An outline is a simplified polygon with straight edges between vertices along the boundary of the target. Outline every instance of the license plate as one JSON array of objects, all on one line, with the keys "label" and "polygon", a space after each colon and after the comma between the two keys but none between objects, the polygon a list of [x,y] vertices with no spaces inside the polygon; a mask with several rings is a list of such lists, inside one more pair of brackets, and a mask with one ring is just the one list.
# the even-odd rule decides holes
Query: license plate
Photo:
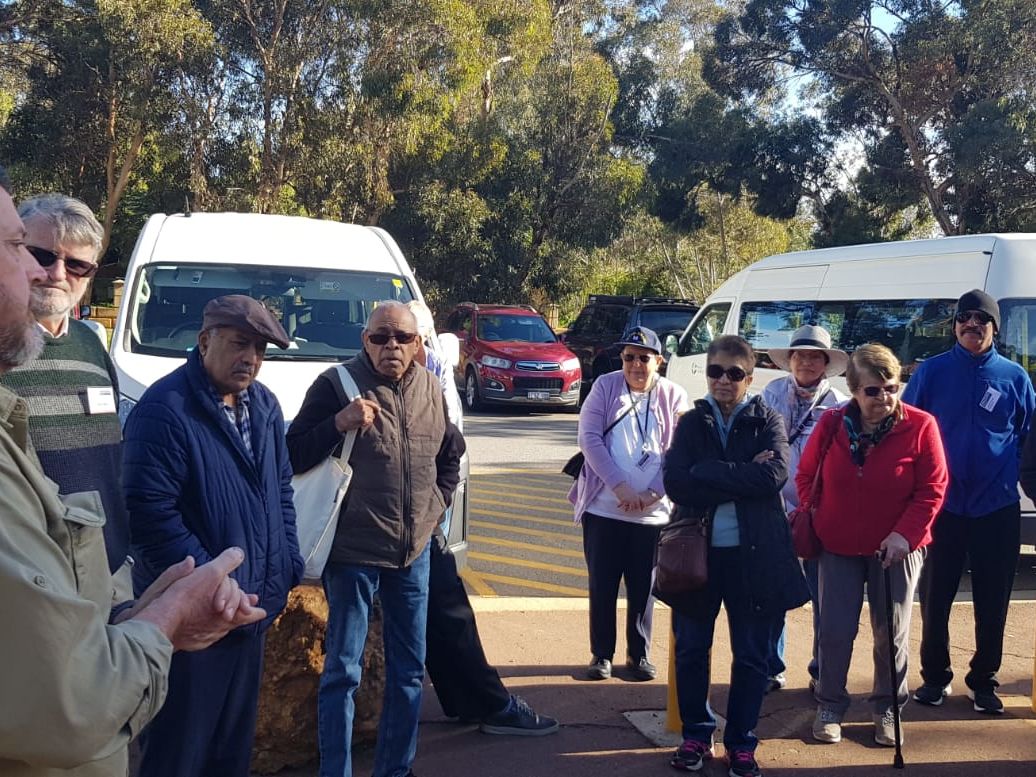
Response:
[{"label": "license plate", "polygon": [[546,400],[550,398],[550,392],[546,391],[528,391],[528,399],[539,400]]}]

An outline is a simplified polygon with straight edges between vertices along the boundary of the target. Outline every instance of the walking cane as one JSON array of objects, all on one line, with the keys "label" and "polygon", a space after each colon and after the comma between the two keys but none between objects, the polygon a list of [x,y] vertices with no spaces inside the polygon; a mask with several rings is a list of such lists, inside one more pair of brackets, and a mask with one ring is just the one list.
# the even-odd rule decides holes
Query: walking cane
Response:
[{"label": "walking cane", "polygon": [[[900,713],[898,701],[898,686],[895,656],[893,610],[890,568],[883,566],[883,574],[888,642],[893,715],[895,751],[893,766],[897,769],[903,769],[902,742]],[[879,558],[884,561],[885,552],[879,553]]]}]

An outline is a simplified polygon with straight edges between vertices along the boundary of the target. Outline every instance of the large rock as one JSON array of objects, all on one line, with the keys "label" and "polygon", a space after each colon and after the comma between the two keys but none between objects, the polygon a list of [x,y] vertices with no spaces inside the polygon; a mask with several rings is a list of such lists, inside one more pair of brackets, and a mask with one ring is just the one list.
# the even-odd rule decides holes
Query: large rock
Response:
[{"label": "large rock", "polygon": [[[329,611],[321,587],[301,586],[290,593],[286,608],[270,628],[266,641],[264,672],[260,695],[252,771],[262,774],[270,774],[285,768],[303,766],[317,759],[317,698],[319,678],[324,662],[324,635]],[[356,695],[356,715],[353,739],[355,746],[374,742],[381,709],[384,675],[380,606],[376,605],[371,621],[364,659],[362,684]]]}]

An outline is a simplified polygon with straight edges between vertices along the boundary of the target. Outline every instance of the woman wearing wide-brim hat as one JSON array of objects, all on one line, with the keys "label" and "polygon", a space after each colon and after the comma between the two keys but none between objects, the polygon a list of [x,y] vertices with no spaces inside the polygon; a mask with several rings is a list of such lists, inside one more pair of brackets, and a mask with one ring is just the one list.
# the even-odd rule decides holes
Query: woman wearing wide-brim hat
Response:
[{"label": "woman wearing wide-brim hat", "polygon": [[[769,349],[769,357],[778,367],[789,372],[788,376],[770,382],[762,392],[763,400],[783,417],[789,441],[790,457],[788,481],[782,491],[786,508],[789,512],[798,506],[795,478],[803,450],[819,418],[826,410],[843,404],[848,398],[830,385],[829,378],[845,373],[849,358],[844,351],[833,348],[830,334],[822,326],[806,325],[793,332],[789,347]],[[814,631],[813,650],[808,668],[811,689],[819,677],[817,636],[819,620],[818,565],[816,559],[802,562],[811,593]],[[786,681],[784,659],[785,633],[783,627],[774,637],[769,665],[770,691],[784,687]]]}]

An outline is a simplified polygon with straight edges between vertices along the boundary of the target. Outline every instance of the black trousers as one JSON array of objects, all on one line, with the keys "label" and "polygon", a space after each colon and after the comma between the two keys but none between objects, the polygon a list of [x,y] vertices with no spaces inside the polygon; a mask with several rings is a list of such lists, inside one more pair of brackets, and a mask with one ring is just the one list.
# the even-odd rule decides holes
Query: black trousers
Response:
[{"label": "black trousers", "polygon": [[919,586],[923,623],[921,653],[921,673],[925,683],[940,686],[948,685],[953,677],[949,648],[949,619],[952,605],[966,564],[970,563],[976,647],[965,682],[974,691],[992,690],[998,686],[996,674],[1001,665],[1004,632],[1020,548],[1020,504],[1016,503],[981,517],[968,517],[944,511],[939,514],[933,526],[933,542],[929,547]]},{"label": "black trousers", "polygon": [[614,658],[616,639],[616,606],[620,580],[625,582],[627,598],[626,638],[628,656],[635,660],[648,656],[651,637],[653,606],[651,594],[651,576],[655,561],[660,526],[648,526],[600,516],[587,512],[582,515],[583,543],[589,580],[590,645],[593,656],[610,660]]},{"label": "black trousers", "polygon": [[426,656],[426,668],[444,713],[448,716],[472,720],[480,720],[505,708],[510,700],[510,694],[504,686],[497,671],[488,662],[480,639],[474,613],[463,584],[458,574],[455,558],[437,534],[431,540]]},{"label": "black trousers", "polygon": [[232,633],[209,648],[196,652],[178,652],[173,655],[167,698],[163,707],[141,734],[142,757],[138,773],[142,777],[249,777],[265,638],[259,635]]}]

